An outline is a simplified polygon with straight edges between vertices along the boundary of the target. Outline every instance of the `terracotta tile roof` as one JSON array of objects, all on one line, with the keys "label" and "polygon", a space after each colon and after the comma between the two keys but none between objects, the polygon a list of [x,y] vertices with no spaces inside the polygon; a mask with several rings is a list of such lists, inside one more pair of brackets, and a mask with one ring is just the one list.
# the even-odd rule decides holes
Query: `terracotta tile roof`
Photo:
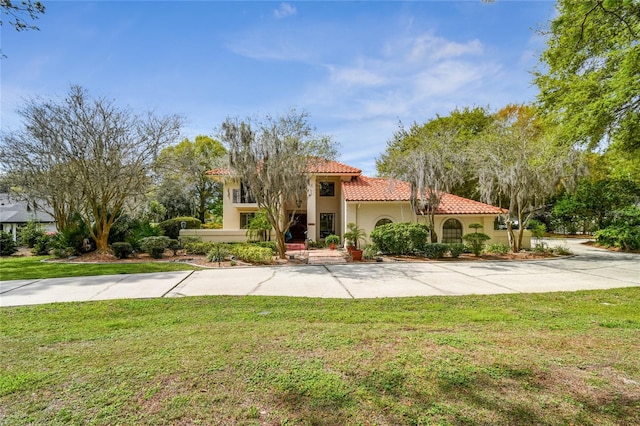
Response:
[{"label": "terracotta tile roof", "polygon": [[339,174],[360,175],[361,170],[351,166],[349,166],[339,162],[330,160],[328,161],[316,161],[311,164],[309,169],[310,173],[319,174]]},{"label": "terracotta tile roof", "polygon": [[346,201],[409,201],[410,197],[410,187],[407,182],[384,178],[375,178],[360,176],[342,183],[343,194]]},{"label": "terracotta tile roof", "polygon": [[[309,167],[309,172],[313,174],[359,175],[361,170],[336,161],[321,161],[314,161]],[[230,174],[229,168],[224,167],[209,170],[206,174],[212,176],[221,176]]]},{"label": "terracotta tile roof", "polygon": [[464,214],[502,214],[504,210],[498,207],[465,198],[451,194],[446,193],[443,197],[440,205],[436,211],[436,214],[446,215],[447,214],[455,214],[459,215]]},{"label": "terracotta tile roof", "polygon": [[[406,182],[397,180],[382,178],[373,178],[360,176],[342,184],[345,201],[410,201],[410,185]],[[440,205],[435,213],[441,215],[454,214],[458,215],[465,214],[499,214],[503,212],[501,208],[469,199],[446,193],[443,197]]]}]

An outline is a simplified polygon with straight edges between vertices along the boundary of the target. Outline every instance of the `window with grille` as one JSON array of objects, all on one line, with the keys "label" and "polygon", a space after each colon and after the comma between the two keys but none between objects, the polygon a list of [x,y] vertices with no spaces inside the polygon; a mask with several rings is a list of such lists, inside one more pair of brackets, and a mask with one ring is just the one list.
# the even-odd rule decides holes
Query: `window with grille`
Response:
[{"label": "window with grille", "polygon": [[462,243],[462,225],[459,220],[453,219],[449,219],[443,224],[443,228],[442,243]]}]

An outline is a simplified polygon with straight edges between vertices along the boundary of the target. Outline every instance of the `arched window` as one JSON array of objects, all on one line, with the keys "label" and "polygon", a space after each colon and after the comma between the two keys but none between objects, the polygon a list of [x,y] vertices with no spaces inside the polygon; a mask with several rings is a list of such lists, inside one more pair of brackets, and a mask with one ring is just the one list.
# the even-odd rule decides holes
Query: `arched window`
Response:
[{"label": "arched window", "polygon": [[462,226],[461,222],[456,219],[449,219],[444,222],[443,227],[442,243],[462,243]]},{"label": "arched window", "polygon": [[376,222],[375,227],[377,227],[391,223],[393,221],[387,218],[382,218]]}]

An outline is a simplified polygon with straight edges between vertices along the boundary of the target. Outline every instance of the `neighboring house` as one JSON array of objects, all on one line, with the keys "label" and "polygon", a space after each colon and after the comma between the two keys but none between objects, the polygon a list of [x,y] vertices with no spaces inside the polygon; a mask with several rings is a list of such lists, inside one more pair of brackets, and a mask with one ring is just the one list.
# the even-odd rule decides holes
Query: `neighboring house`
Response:
[{"label": "neighboring house", "polygon": [[10,233],[13,237],[14,241],[17,241],[19,228],[23,227],[29,222],[35,221],[40,223],[46,232],[56,232],[56,226],[55,219],[41,208],[38,208],[25,201],[18,201],[11,198],[9,194],[4,193],[0,193],[0,230]]},{"label": "neighboring house", "polygon": [[[295,212],[295,221],[290,229],[292,241],[321,240],[330,234],[344,235],[348,223],[355,223],[369,235],[376,226],[392,222],[413,222],[428,223],[428,218],[415,212],[410,205],[410,186],[407,182],[383,178],[364,177],[359,169],[334,161],[328,161],[314,167],[311,171],[311,181],[307,198],[297,207],[292,202],[287,210],[291,213]],[[491,242],[508,243],[507,232],[496,227],[498,216],[504,212],[501,208],[446,193],[436,212],[435,227],[439,242],[451,243],[462,242],[462,235],[473,231],[467,226],[472,223],[480,223],[485,227],[479,231],[491,236]],[[245,186],[238,180],[222,179],[228,175],[228,169],[213,169],[208,173],[212,178],[224,180],[223,199],[223,227],[219,230],[183,230],[180,235],[199,235],[206,241],[246,241],[246,226],[259,207]],[[530,235],[527,231],[523,247],[530,247]]]}]

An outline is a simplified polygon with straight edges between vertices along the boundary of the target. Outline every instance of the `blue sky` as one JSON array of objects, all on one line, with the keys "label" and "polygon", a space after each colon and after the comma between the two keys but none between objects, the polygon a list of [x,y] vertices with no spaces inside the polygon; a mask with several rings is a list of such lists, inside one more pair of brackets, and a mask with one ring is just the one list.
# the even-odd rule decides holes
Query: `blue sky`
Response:
[{"label": "blue sky", "polygon": [[73,83],[83,86],[93,95],[114,99],[118,105],[131,107],[135,112],[179,113],[187,119],[182,136],[192,139],[199,134],[213,135],[226,117],[278,115],[293,107],[310,112],[310,121],[319,133],[330,135],[339,143],[340,161],[361,168],[366,174],[375,175],[375,159],[381,155],[399,123],[421,123],[459,107],[480,105],[497,109],[511,103],[531,102],[537,93],[530,73],[546,43],[534,30],[547,24],[554,14],[553,1],[413,1],[302,2],[134,1],[44,1],[46,12],[36,23],[41,31],[17,32],[8,25],[2,25],[2,51],[7,57],[1,60],[1,128],[16,129],[21,125],[16,110],[27,99],[41,95],[47,97],[63,97]]}]

